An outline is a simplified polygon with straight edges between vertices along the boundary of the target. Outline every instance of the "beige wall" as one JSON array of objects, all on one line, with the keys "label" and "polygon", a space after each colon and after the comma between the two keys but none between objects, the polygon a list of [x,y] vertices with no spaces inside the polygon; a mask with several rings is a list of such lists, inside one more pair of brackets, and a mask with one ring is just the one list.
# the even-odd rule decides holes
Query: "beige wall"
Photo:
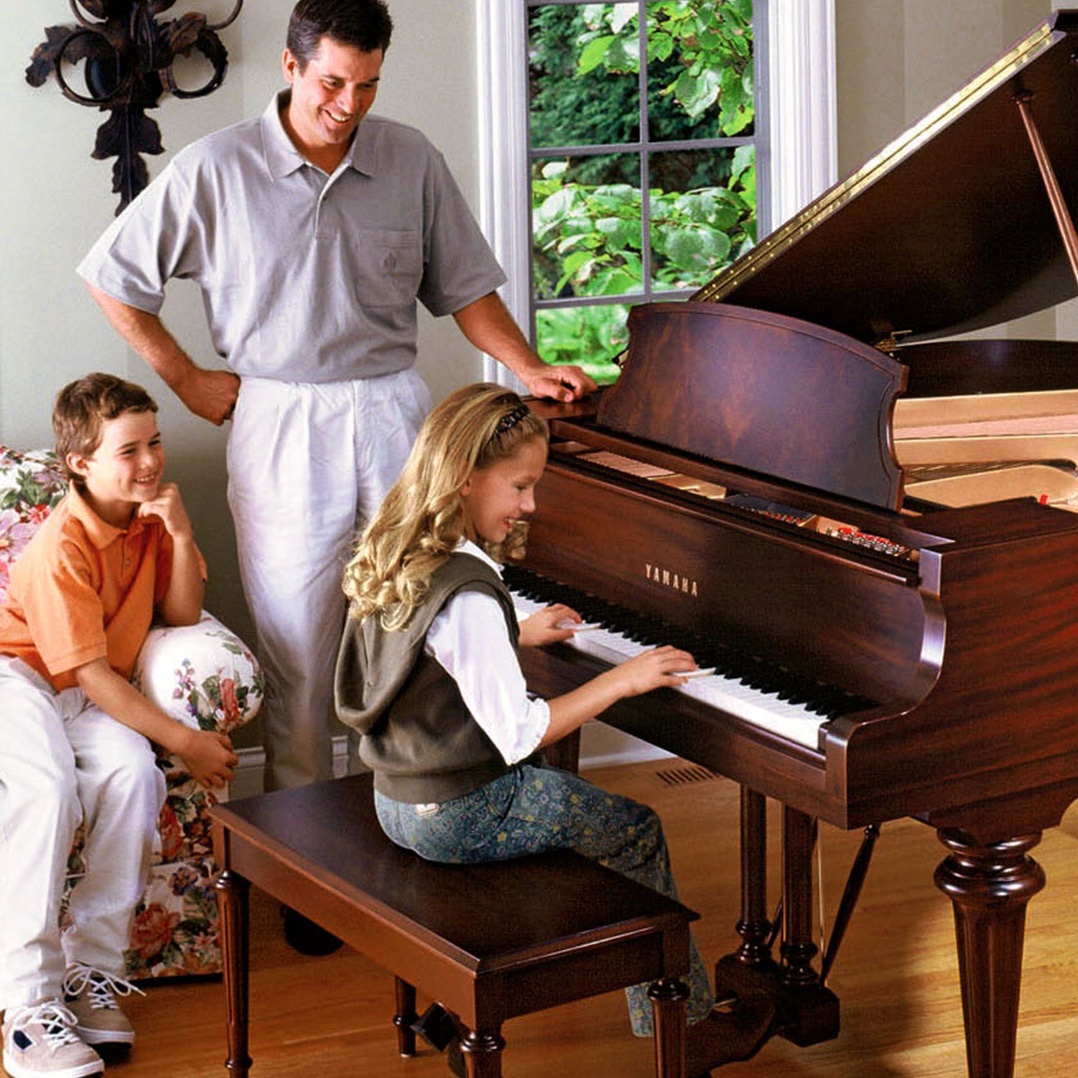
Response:
[{"label": "beige wall", "polygon": [[[839,176],[855,171],[894,138],[961,87],[1055,9],[1078,5],[1048,0],[882,0],[835,0],[837,32],[836,53]],[[1013,337],[1078,339],[1078,300],[1057,310],[1033,315],[1009,326],[1006,332]],[[783,0],[771,0],[780,12]],[[1078,216],[1078,207],[1071,207],[1072,214]]]},{"label": "beige wall", "polygon": [[[172,473],[182,486],[212,570],[208,605],[243,633],[249,626],[235,571],[235,554],[224,496],[223,433],[188,415],[141,362],[113,336],[72,269],[113,215],[117,197],[110,191],[112,162],[92,161],[90,154],[102,113],[65,101],[53,83],[33,90],[22,75],[45,25],[72,22],[67,0],[35,0],[6,6],[0,53],[0,232],[0,442],[26,447],[51,443],[48,415],[57,388],[90,369],[107,369],[145,383],[158,398]],[[840,140],[839,158],[843,172],[855,167],[1004,49],[1052,8],[1045,0],[836,0]],[[390,0],[398,31],[386,62],[378,110],[422,127],[442,149],[468,197],[477,205],[474,9],[471,0]],[[208,131],[259,112],[280,83],[279,60],[285,23],[294,0],[248,0],[242,15],[222,35],[232,60],[224,87],[204,99],[182,101],[166,98],[154,114],[161,127],[167,154],[148,163],[155,174],[169,153]],[[437,399],[454,386],[482,375],[479,356],[461,340],[450,320],[423,319],[420,366]],[[212,363],[198,298],[190,288],[176,287],[165,306],[165,321],[201,361]],[[232,0],[184,0],[168,16],[192,9],[220,19],[232,8]],[[1071,312],[1060,320],[1060,336],[1078,339],[1078,317]],[[779,18],[784,0],[772,0]]]}]

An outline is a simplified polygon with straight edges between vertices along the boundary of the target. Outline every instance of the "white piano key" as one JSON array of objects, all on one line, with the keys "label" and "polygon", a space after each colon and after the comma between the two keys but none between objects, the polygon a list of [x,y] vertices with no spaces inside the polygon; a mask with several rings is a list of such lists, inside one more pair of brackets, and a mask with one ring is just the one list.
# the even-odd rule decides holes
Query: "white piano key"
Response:
[{"label": "white piano key", "polygon": [[[826,718],[800,705],[780,700],[776,694],[763,692],[723,675],[694,676],[686,685],[678,686],[674,690],[812,749],[818,749],[818,730]],[[630,640],[622,634],[600,626],[584,634],[575,635],[564,643],[614,666],[658,645]],[[548,605],[525,597],[514,592],[512,595],[519,619],[523,619]]]}]

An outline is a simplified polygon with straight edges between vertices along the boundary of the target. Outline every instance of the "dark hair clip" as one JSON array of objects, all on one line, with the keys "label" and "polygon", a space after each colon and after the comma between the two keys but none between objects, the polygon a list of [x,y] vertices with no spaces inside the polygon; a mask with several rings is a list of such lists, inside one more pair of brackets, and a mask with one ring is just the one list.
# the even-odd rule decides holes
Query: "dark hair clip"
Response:
[{"label": "dark hair clip", "polygon": [[521,404],[512,411],[503,416],[498,422],[492,438],[496,438],[506,433],[520,423],[529,412],[528,405]]}]

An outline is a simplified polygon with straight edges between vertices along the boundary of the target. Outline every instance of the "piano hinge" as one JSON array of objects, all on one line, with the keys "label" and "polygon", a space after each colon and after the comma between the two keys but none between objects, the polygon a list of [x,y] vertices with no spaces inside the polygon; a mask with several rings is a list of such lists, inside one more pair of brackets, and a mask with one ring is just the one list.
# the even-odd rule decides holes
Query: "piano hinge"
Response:
[{"label": "piano hinge", "polygon": [[874,347],[886,353],[892,353],[898,348],[899,344],[898,338],[908,336],[912,334],[912,330],[907,329],[905,330],[895,330],[891,332],[885,337],[875,342]]}]

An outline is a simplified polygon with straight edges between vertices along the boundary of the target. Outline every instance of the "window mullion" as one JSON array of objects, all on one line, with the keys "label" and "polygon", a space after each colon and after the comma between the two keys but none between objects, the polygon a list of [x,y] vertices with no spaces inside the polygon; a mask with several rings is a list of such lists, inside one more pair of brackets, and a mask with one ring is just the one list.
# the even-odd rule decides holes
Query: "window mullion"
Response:
[{"label": "window mullion", "polygon": [[648,80],[647,22],[647,0],[638,0],[639,70],[639,83],[640,105],[639,122],[641,197],[641,250],[643,299],[650,299],[652,292],[652,268],[650,186],[650,142]]}]

